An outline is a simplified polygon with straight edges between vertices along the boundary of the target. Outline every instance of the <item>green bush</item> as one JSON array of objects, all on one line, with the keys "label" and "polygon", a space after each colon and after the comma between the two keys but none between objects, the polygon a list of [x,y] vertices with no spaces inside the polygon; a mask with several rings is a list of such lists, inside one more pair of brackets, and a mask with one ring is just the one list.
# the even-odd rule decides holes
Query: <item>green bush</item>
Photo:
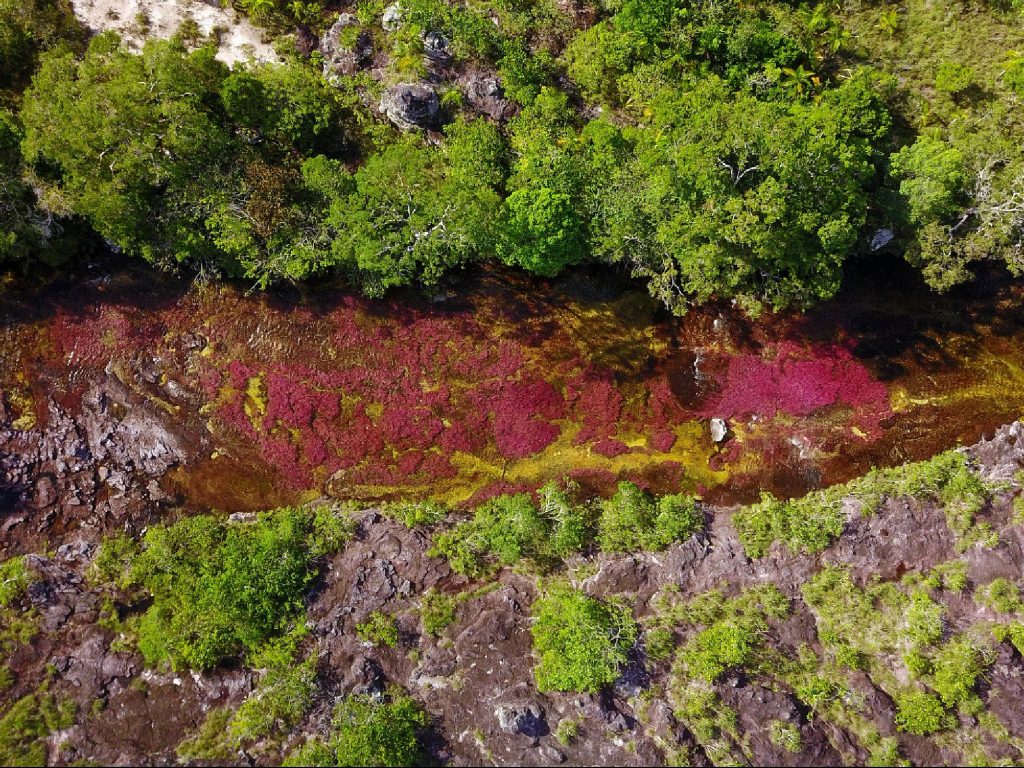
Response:
[{"label": "green bush", "polygon": [[439,592],[433,588],[429,588],[421,597],[418,609],[420,614],[423,631],[435,637],[440,635],[441,631],[455,621],[456,599],[452,597]]},{"label": "green bush", "polygon": [[659,661],[670,657],[674,651],[676,646],[674,634],[670,628],[659,626],[655,626],[645,632],[644,637],[645,645],[647,653],[647,657],[653,661]]},{"label": "green bush", "polygon": [[941,64],[936,75],[935,87],[939,91],[954,94],[964,91],[972,85],[974,80],[974,74],[971,68],[955,62],[947,61]]},{"label": "green bush", "polygon": [[929,694],[914,690],[903,694],[897,697],[897,711],[895,720],[898,730],[921,736],[929,735],[943,729],[947,723],[947,717],[944,709],[938,698]]},{"label": "green bush", "polygon": [[260,515],[257,523],[232,525],[208,516],[193,517],[169,526],[150,527],[137,550],[115,539],[107,552],[101,552],[95,572],[139,594],[152,596],[153,604],[139,622],[139,649],[151,665],[167,661],[174,667],[209,668],[246,650],[254,651],[301,614],[304,594],[316,571],[316,557],[341,545],[352,527],[333,511],[322,508],[313,513],[296,509],[284,509]]},{"label": "green bush", "polygon": [[976,590],[975,595],[975,601],[1000,613],[1016,613],[1024,609],[1024,604],[1021,600],[1019,588],[1014,584],[1003,578],[997,578],[987,585]]},{"label": "green bush", "polygon": [[361,641],[369,643],[379,647],[384,646],[394,648],[398,642],[398,627],[394,618],[375,611],[370,615],[366,621],[356,625],[357,634]]},{"label": "green bush", "polygon": [[19,555],[0,564],[0,608],[8,608],[23,599],[31,582],[39,578],[26,567],[24,557]]},{"label": "green bush", "polygon": [[910,606],[907,613],[907,636],[914,645],[923,646],[932,644],[941,639],[944,625],[944,618],[947,610],[944,605],[932,601],[926,593],[919,591],[914,591],[910,598]]},{"label": "green bush", "polygon": [[975,696],[974,687],[979,676],[983,674],[988,665],[986,657],[970,638],[961,636],[952,639],[941,647],[933,657],[933,677],[932,686],[941,699],[944,705],[951,708],[964,703]]},{"label": "green bush", "polygon": [[606,552],[623,552],[641,549],[655,551],[663,549],[673,542],[684,541],[703,529],[703,515],[693,498],[685,495],[672,495],[656,499],[630,482],[621,482],[613,498],[603,503],[598,538],[602,550]]},{"label": "green bush", "polygon": [[564,585],[550,585],[548,591],[532,605],[535,622],[531,629],[535,650],[541,658],[534,672],[540,691],[568,691],[595,692],[618,677],[620,668],[626,661],[626,654],[637,639],[637,627],[628,608],[594,598]]},{"label": "green bush", "polygon": [[756,640],[749,630],[724,622],[713,626],[698,634],[681,652],[680,657],[692,675],[710,683],[717,681],[728,669],[742,666],[750,660]]},{"label": "green bush", "polygon": [[336,706],[333,717],[331,734],[327,740],[315,739],[286,758],[283,764],[287,766],[409,766],[422,764],[423,752],[417,737],[426,725],[426,715],[412,699],[393,690],[387,700],[361,695],[349,696]]}]

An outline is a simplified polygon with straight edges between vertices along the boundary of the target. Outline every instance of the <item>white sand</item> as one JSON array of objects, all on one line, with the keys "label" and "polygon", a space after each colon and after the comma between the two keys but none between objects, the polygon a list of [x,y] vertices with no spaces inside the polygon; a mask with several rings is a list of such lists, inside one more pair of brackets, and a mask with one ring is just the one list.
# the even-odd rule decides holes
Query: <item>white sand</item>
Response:
[{"label": "white sand", "polygon": [[237,61],[245,61],[251,58],[257,61],[273,61],[278,59],[271,44],[261,42],[261,32],[247,18],[230,8],[222,8],[216,0],[71,0],[75,14],[82,24],[94,32],[113,30],[118,32],[130,48],[139,49],[145,39],[140,35],[136,16],[143,11],[148,15],[149,37],[168,38],[174,33],[185,16],[191,16],[205,35],[217,25],[226,29],[220,36],[221,42],[217,58],[230,65]]}]

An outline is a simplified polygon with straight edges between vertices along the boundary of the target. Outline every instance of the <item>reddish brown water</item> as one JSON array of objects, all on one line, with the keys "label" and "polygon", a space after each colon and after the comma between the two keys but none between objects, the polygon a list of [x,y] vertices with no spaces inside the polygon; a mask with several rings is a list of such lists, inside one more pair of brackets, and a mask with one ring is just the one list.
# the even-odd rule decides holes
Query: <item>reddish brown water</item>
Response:
[{"label": "reddish brown water", "polygon": [[[805,315],[790,313],[752,321],[726,306],[706,308],[678,319],[666,316],[637,285],[598,269],[547,283],[500,270],[462,275],[432,299],[411,293],[375,303],[331,287],[247,295],[238,286],[194,287],[134,265],[110,262],[31,290],[20,280],[5,289],[0,384],[7,404],[25,429],[45,419],[47,396],[73,410],[89,380],[114,374],[190,430],[203,455],[174,472],[166,481],[190,508],[252,509],[289,503],[324,492],[343,498],[435,497],[457,503],[509,490],[535,488],[548,479],[571,476],[595,492],[606,492],[618,479],[635,479],[658,491],[693,490],[723,501],[751,499],[763,488],[787,496],[976,439],[1024,412],[1024,290],[996,272],[947,297],[933,295],[905,266],[872,264],[849,275],[842,296]],[[730,439],[721,447],[712,443],[707,422],[715,416],[729,419]]]}]

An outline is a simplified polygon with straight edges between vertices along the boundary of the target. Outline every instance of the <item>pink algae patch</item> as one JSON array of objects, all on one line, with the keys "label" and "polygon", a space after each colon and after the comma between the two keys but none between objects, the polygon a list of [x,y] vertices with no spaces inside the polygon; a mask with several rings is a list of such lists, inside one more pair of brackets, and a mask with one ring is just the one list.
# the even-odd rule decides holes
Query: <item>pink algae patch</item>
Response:
[{"label": "pink algae patch", "polygon": [[599,442],[593,445],[593,451],[608,458],[612,458],[629,452],[629,447],[620,441],[611,439],[607,439]]},{"label": "pink algae patch", "polygon": [[737,417],[748,414],[771,416],[780,413],[796,416],[806,416],[823,407],[841,403],[853,408],[866,428],[878,431],[878,422],[891,413],[887,390],[883,384],[873,379],[867,369],[843,346],[827,345],[815,348],[805,348],[789,343],[781,343],[775,349],[775,357],[769,358],[751,354],[730,358],[726,374],[720,380],[721,390],[708,401],[700,413],[705,417]]}]

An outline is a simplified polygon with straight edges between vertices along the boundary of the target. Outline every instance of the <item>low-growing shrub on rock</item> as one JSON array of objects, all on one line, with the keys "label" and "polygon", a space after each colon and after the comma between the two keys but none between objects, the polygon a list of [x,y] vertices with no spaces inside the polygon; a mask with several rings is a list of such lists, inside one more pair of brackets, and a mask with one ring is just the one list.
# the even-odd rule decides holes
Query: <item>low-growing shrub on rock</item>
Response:
[{"label": "low-growing shrub on rock", "polygon": [[600,503],[600,520],[596,525],[589,507],[573,500],[575,485],[569,482],[564,488],[553,480],[538,490],[539,507],[534,504],[529,494],[497,497],[477,508],[472,519],[436,536],[431,554],[445,556],[455,571],[477,578],[490,574],[501,567],[526,562],[543,571],[586,548],[596,538],[602,550],[609,552],[663,549],[672,543],[683,541],[701,530],[704,523],[702,512],[693,497],[678,495],[655,498],[630,482],[620,483],[614,498]]},{"label": "low-growing shrub on rock", "polygon": [[357,636],[363,641],[378,647],[382,646],[394,648],[398,642],[398,628],[394,618],[378,612],[374,612],[363,622],[356,625]]},{"label": "low-growing shrub on rock", "polygon": [[903,694],[897,698],[897,712],[895,716],[895,720],[898,730],[921,736],[929,735],[945,728],[948,722],[948,717],[940,701],[936,696],[919,691],[915,690]]},{"label": "low-growing shrub on rock", "polygon": [[775,541],[785,542],[792,551],[819,552],[842,534],[845,523],[842,500],[849,498],[858,500],[863,514],[873,514],[886,497],[910,496],[944,505],[948,525],[957,537],[957,548],[962,551],[974,543],[993,544],[995,535],[987,523],[977,523],[975,518],[991,496],[991,490],[972,469],[965,454],[957,450],[951,450],[924,461],[884,470],[873,469],[863,477],[813,493],[799,499],[781,501],[766,493],[759,503],[742,508],[733,514],[733,522],[749,557],[763,557]]},{"label": "low-growing shrub on rock", "polygon": [[105,543],[94,567],[94,577],[109,581],[139,598],[152,597],[152,605],[138,623],[138,647],[150,665],[167,662],[173,667],[209,668],[244,651],[254,651],[301,614],[304,595],[316,572],[316,558],[340,547],[351,532],[351,521],[325,507],[317,510],[284,509],[260,515],[255,523],[232,524],[210,516],[196,516],[171,525],[151,527],[138,545],[118,538]]},{"label": "low-growing shrub on rock", "polygon": [[284,766],[409,766],[422,764],[423,753],[418,736],[427,724],[426,715],[412,699],[396,691],[391,691],[386,699],[365,695],[352,695],[340,702],[335,709],[332,722],[332,732],[326,740],[315,739],[285,758]]},{"label": "low-growing shrub on rock", "polygon": [[540,662],[534,672],[540,691],[568,691],[595,692],[618,677],[621,666],[626,663],[627,653],[636,641],[638,630],[628,607],[589,596],[564,584],[551,584],[544,595],[533,604],[535,622],[531,630]]},{"label": "low-growing shrub on rock", "polygon": [[672,495],[656,498],[638,488],[633,482],[621,482],[613,498],[603,503],[598,540],[604,552],[625,552],[639,550],[659,551],[675,542],[685,541],[703,528],[703,515],[692,496]]}]

